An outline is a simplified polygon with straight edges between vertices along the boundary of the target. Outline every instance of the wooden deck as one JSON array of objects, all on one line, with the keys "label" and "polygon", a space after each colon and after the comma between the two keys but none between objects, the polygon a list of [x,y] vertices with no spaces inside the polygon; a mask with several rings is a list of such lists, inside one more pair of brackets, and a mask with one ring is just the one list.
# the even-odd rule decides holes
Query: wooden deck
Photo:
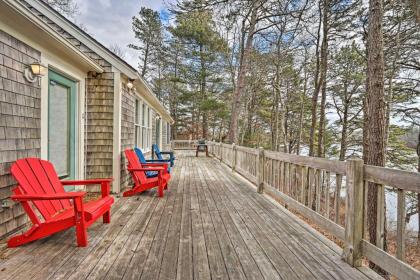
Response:
[{"label": "wooden deck", "polygon": [[177,153],[177,161],[172,180],[164,198],[158,199],[154,190],[132,198],[119,198],[113,207],[110,226],[98,222],[89,229],[89,246],[85,248],[76,248],[74,230],[70,230],[16,249],[6,249],[0,261],[0,279],[176,279],[180,280],[199,279],[368,279],[369,270],[362,271],[353,268],[341,260],[338,247],[269,199],[261,195],[245,180],[231,173],[229,169],[213,158],[195,158],[192,152]]}]

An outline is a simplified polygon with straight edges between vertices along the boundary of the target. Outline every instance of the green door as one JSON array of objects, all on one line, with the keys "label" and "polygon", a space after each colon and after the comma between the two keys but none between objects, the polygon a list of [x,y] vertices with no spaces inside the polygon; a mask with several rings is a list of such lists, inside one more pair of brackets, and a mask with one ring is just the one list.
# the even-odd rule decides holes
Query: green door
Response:
[{"label": "green door", "polygon": [[51,70],[49,72],[48,110],[48,159],[53,163],[60,178],[67,179],[74,179],[76,167],[76,147],[75,143],[76,135],[75,123],[76,117],[76,82],[69,79]]}]

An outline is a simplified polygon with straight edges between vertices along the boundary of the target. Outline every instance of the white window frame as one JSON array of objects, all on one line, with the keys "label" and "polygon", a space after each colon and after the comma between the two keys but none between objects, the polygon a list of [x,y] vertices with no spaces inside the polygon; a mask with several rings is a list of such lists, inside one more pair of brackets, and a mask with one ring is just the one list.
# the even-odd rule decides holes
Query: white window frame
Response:
[{"label": "white window frame", "polygon": [[141,148],[143,152],[147,152],[151,151],[152,137],[152,129],[151,110],[149,106],[143,101],[139,98],[136,97],[135,102],[135,108],[134,125],[135,137],[134,142],[135,146]]}]

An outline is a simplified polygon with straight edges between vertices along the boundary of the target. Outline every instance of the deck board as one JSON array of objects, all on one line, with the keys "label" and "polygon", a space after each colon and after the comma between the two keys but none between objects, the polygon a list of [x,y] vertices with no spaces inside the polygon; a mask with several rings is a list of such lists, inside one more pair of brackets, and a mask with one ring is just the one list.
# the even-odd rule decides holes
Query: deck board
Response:
[{"label": "deck board", "polygon": [[16,249],[7,249],[0,261],[0,279],[160,279],[164,280],[221,279],[369,279],[365,274],[342,261],[338,250],[331,242],[265,196],[257,194],[255,189],[243,178],[233,174],[228,168],[215,159],[202,157],[196,158],[192,152],[178,152],[172,180],[163,198],[158,198],[155,190],[128,198],[118,198],[112,209],[111,224],[107,225],[97,222],[89,230],[89,246],[85,248],[76,248],[74,228]]}]

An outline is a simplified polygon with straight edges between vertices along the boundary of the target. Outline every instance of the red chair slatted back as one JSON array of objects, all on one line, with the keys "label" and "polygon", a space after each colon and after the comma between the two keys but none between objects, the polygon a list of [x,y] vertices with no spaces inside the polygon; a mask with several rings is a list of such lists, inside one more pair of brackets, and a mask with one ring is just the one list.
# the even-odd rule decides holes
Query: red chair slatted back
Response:
[{"label": "red chair slatted back", "polygon": [[[126,149],[125,152],[126,157],[128,162],[128,168],[144,168],[138,159],[138,158],[134,150],[130,149]],[[138,182],[134,182],[137,184],[141,184],[146,182],[147,180],[147,178],[144,171],[135,171],[133,172],[132,172],[134,179]]]},{"label": "red chair slatted back", "polygon": [[[11,172],[14,177],[19,183],[19,188],[23,194],[33,195],[36,194],[48,194],[61,193],[65,192],[64,188],[60,181],[56,172],[53,166],[50,162],[36,158],[27,158],[23,159],[20,159],[15,162],[11,168]],[[47,220],[52,216],[63,209],[72,206],[71,202],[68,200],[46,200],[32,201],[45,220]]]}]

